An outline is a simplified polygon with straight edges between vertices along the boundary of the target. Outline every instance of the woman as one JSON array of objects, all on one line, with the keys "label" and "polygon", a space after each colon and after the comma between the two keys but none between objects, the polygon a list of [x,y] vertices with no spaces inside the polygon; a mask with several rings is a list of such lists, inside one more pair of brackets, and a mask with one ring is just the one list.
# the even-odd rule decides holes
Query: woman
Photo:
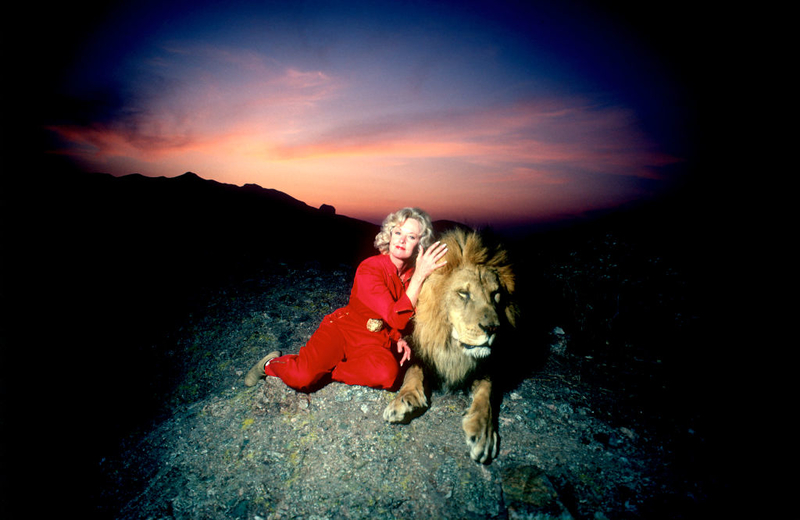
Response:
[{"label": "woman", "polygon": [[[424,211],[414,208],[404,208],[387,216],[375,241],[375,247],[382,253],[364,260],[357,269],[348,305],[326,316],[319,327],[299,353],[282,356],[279,351],[272,352],[253,366],[245,377],[246,386],[254,386],[260,378],[267,376],[279,377],[289,386],[299,391],[312,392],[331,380],[348,384],[387,389],[394,387],[398,379],[401,366],[410,359],[410,348],[402,338],[411,318],[423,283],[431,273],[445,264],[446,245],[438,243],[429,246],[434,237],[430,218]],[[398,351],[395,357],[393,347]]]}]

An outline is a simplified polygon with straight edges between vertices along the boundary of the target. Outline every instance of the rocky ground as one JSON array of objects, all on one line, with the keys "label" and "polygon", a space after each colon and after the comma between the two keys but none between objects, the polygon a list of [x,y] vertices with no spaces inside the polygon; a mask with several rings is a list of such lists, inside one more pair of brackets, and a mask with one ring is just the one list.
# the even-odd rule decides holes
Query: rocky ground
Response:
[{"label": "rocky ground", "polygon": [[549,324],[544,358],[526,368],[504,395],[499,413],[501,444],[500,456],[488,466],[470,460],[459,424],[469,396],[434,393],[430,410],[407,425],[387,425],[380,416],[393,393],[333,383],[313,394],[296,393],[274,378],[248,389],[242,377],[254,361],[273,349],[296,353],[326,313],[346,304],[353,275],[352,268],[276,264],[246,279],[234,280],[203,295],[186,321],[152,348],[162,349],[164,363],[179,367],[157,420],[146,423],[96,462],[100,480],[92,499],[101,514],[120,519],[436,518],[637,519],[664,518],[703,518],[719,511],[718,492],[724,488],[714,467],[716,452],[703,410],[704,399],[686,399],[696,388],[684,378],[694,376],[671,372],[671,361],[632,343],[613,351],[577,338],[576,320]]}]

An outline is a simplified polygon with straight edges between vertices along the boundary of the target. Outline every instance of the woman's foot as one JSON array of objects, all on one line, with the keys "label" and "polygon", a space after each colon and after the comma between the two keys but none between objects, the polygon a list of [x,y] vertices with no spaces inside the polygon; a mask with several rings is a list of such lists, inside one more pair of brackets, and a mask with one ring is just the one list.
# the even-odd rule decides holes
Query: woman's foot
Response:
[{"label": "woman's foot", "polygon": [[261,378],[265,378],[265,366],[271,360],[281,356],[281,351],[272,351],[254,365],[248,372],[245,377],[245,385],[249,387],[255,386]]}]

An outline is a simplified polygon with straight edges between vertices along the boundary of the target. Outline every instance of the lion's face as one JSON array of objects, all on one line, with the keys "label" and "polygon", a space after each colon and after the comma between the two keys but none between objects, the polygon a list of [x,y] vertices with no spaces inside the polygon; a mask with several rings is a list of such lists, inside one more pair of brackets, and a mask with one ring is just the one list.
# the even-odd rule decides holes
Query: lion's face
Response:
[{"label": "lion's face", "polygon": [[501,288],[497,273],[483,266],[469,265],[460,268],[453,272],[448,281],[445,293],[446,305],[450,323],[452,327],[451,336],[460,343],[464,354],[474,358],[485,358],[491,353],[491,347],[500,324],[498,309],[501,299]]}]

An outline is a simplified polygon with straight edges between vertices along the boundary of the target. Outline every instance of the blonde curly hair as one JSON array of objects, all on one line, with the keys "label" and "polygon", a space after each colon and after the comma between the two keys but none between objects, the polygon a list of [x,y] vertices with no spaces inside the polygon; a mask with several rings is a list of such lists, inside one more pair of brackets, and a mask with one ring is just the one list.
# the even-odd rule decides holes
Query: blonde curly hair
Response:
[{"label": "blonde curly hair", "polygon": [[434,237],[433,228],[430,217],[426,212],[418,208],[414,208],[406,207],[388,215],[384,220],[382,224],[381,230],[376,236],[374,243],[375,248],[379,250],[383,255],[388,253],[391,234],[394,227],[402,225],[407,219],[411,218],[416,220],[420,223],[421,229],[421,233],[419,245],[426,250],[433,241]]}]

